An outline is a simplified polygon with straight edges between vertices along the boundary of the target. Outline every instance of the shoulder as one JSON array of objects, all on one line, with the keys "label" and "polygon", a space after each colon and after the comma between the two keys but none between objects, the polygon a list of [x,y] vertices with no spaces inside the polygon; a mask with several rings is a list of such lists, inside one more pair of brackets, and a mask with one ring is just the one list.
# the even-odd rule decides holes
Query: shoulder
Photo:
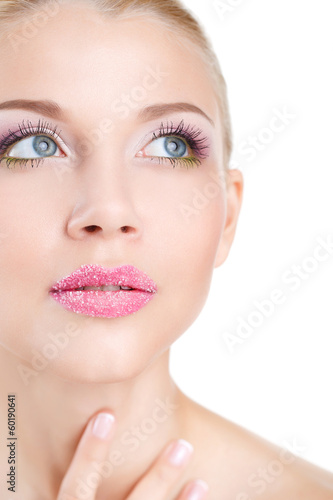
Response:
[{"label": "shoulder", "polygon": [[333,474],[307,462],[295,454],[301,451],[298,444],[292,441],[281,448],[267,441],[255,434],[227,420],[192,401],[188,399],[187,406],[187,433],[185,437],[193,444],[195,449],[191,470],[189,476],[205,480],[210,485],[210,495],[207,500],[250,500],[259,497],[263,500],[333,500]]}]

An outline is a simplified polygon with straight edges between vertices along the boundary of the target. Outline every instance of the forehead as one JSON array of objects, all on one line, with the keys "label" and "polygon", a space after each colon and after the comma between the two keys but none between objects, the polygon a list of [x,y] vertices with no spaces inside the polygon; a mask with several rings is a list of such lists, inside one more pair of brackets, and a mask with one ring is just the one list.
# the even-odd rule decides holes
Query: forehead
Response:
[{"label": "forehead", "polygon": [[121,20],[107,18],[92,7],[78,2],[61,4],[56,15],[52,16],[42,26],[35,28],[35,35],[27,38],[19,25],[0,46],[0,55],[2,62],[2,67],[6,69],[5,75],[0,84],[1,100],[12,99],[52,99],[71,111],[76,112],[83,107],[86,113],[92,112],[105,116],[105,108],[116,100],[135,91],[139,94],[138,88],[148,88],[143,104],[161,102],[190,102],[200,106],[216,123],[218,119],[218,106],[213,91],[212,82],[204,62],[196,50],[178,36],[174,36],[163,24],[149,17],[133,17]]}]

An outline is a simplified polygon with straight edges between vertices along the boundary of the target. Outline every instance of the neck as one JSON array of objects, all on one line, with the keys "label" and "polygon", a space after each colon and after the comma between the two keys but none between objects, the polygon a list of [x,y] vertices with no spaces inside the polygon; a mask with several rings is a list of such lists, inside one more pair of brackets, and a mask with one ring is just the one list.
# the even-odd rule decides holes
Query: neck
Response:
[{"label": "neck", "polygon": [[[17,469],[17,491],[20,497],[29,500],[38,497],[54,499],[71,461],[85,426],[93,414],[102,410],[110,410],[116,418],[115,436],[110,446],[108,475],[102,483],[99,493],[101,499],[110,498],[110,491],[114,500],[123,500],[138,480],[161,451],[169,440],[181,437],[185,429],[183,418],[185,397],[174,383],[169,373],[169,349],[135,378],[112,384],[82,384],[65,381],[45,370],[32,380],[28,385],[24,384],[18,373],[17,366],[21,361],[15,356],[0,348],[1,383],[1,400],[4,405],[8,394],[16,393],[16,416],[18,461],[20,465]],[[1,429],[7,429],[5,412],[1,412]],[[3,486],[2,490],[7,492],[7,486]],[[7,464],[7,457],[1,462]],[[1,449],[0,456],[4,456]]]}]

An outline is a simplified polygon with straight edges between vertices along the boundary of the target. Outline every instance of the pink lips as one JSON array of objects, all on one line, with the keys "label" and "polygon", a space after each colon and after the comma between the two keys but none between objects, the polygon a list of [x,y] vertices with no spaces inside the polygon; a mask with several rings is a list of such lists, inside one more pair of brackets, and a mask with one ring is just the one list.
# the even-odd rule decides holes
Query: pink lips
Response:
[{"label": "pink lips", "polygon": [[[151,300],[157,291],[157,287],[153,280],[146,274],[139,270],[135,267],[130,265],[121,266],[113,268],[107,268],[97,265],[83,265],[71,274],[55,283],[51,289],[50,294],[53,298],[67,309],[77,313],[95,317],[115,318],[132,314],[140,309]],[[103,285],[111,285],[131,288],[131,290],[104,291],[92,290],[76,290],[77,288],[86,287],[99,287]]]}]

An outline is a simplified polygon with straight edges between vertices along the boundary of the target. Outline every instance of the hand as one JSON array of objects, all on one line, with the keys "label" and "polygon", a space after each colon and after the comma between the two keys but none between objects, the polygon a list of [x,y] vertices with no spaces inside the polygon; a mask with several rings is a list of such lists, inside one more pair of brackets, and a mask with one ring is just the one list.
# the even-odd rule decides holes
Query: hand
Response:
[{"label": "hand", "polygon": [[[77,479],[79,478],[85,483],[87,492],[84,496],[84,500],[96,500],[97,491],[103,476],[93,467],[94,462],[101,463],[107,461],[107,456],[114,432],[114,417],[108,413],[100,413],[90,420],[80,441],[68,470],[61,484],[57,500],[81,500]],[[130,493],[126,500],[169,500],[171,491],[185,470],[193,451],[192,446],[186,442],[182,440],[170,442]],[[203,500],[207,498],[208,490],[207,484],[200,480],[188,482],[175,500]],[[177,442],[182,446],[178,456],[174,453]],[[110,492],[110,500],[112,500],[112,492]],[[87,483],[84,478],[90,479]]]}]

